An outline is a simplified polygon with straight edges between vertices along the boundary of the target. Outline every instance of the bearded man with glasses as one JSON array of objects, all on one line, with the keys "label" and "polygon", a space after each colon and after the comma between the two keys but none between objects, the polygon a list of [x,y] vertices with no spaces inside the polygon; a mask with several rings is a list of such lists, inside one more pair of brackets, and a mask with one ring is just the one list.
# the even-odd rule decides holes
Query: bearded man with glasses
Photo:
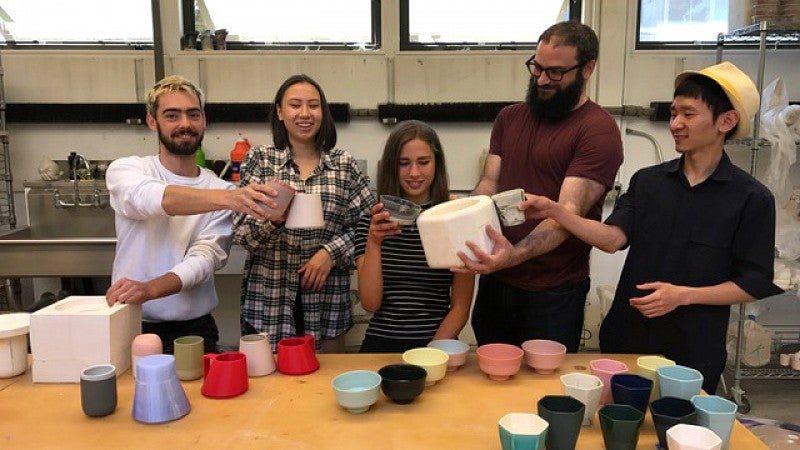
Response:
[{"label": "bearded man with glasses", "polygon": [[[526,101],[506,107],[498,115],[494,123],[484,175],[472,193],[490,195],[510,189],[522,188],[528,193],[549,197],[580,216],[600,220],[605,194],[611,189],[623,156],[621,135],[615,120],[587,96],[585,84],[595,70],[598,53],[598,38],[592,29],[578,22],[571,21],[554,24],[539,37],[536,53],[524,63],[531,74]],[[452,271],[482,273],[472,317],[472,324],[478,344],[501,342],[519,345],[530,339],[548,339],[562,342],[571,353],[578,350],[583,330],[584,306],[589,287],[589,246],[573,236],[552,219],[527,221],[519,226],[503,227],[502,233],[487,226],[487,232],[494,242],[493,253],[487,254],[468,241],[476,259],[459,254],[466,266]]]}]

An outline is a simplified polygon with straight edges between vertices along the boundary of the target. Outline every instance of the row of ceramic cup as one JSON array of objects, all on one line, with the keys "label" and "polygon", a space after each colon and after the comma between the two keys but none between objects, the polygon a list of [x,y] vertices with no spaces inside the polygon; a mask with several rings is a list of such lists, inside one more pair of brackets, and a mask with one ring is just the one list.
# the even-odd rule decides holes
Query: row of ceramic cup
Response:
[{"label": "row of ceramic cup", "polygon": [[[263,334],[245,335],[240,340],[240,351],[204,354],[204,339],[199,336],[183,336],[174,340],[174,355],[162,355],[163,343],[156,334],[143,334],[136,337],[131,344],[132,368],[135,381],[135,394],[132,414],[135,420],[145,423],[159,423],[175,420],[189,413],[190,406],[179,380],[188,381],[203,378],[201,393],[205,396],[215,398],[231,398],[242,394],[249,389],[248,377],[268,375],[276,370],[292,375],[311,373],[320,367],[315,352],[315,339],[311,336],[281,339],[278,344],[277,365],[267,335]],[[116,368],[110,364],[89,366],[81,372],[80,380],[82,409],[86,415],[93,417],[109,415],[117,409]]]},{"label": "row of ceramic cup", "polygon": [[[246,356],[247,376],[251,377],[268,375],[277,370],[284,374],[297,375],[314,372],[320,367],[315,352],[316,342],[312,335],[282,339],[278,344],[277,365],[271,349],[269,338],[266,334],[252,334],[240,337],[239,351]],[[200,336],[183,336],[174,340],[174,350],[177,375],[180,380],[191,381],[204,376],[205,360],[213,361],[219,359],[212,354],[204,355],[204,339]],[[162,353],[162,342],[156,334],[142,334],[134,338],[131,347],[133,374],[136,379],[136,361],[143,356]]]},{"label": "row of ceramic cup", "polygon": [[[512,450],[521,448],[540,450],[561,450],[574,449],[581,430],[581,423],[585,410],[585,405],[572,397],[564,395],[549,395],[541,398],[537,404],[537,414],[519,412],[506,414],[498,422],[499,436],[503,450]],[[633,450],[637,447],[640,428],[645,416],[642,412],[628,405],[608,404],[599,409],[598,415],[605,448],[609,450]],[[659,435],[659,443],[661,448],[676,450],[688,449],[697,450],[720,450],[727,443],[715,433],[714,428],[685,423],[676,423],[670,426],[661,426],[656,421],[656,428]],[[711,418],[712,423],[717,422],[715,412]],[[697,402],[705,407],[710,406],[711,402],[705,403]]]}]

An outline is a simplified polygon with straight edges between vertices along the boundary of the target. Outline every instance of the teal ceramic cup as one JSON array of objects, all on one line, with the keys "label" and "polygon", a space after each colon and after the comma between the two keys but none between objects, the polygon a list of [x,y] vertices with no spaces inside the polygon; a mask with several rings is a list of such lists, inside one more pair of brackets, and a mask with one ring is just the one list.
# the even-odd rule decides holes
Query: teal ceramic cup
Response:
[{"label": "teal ceramic cup", "polygon": [[544,450],[549,426],[547,421],[535,414],[529,413],[509,413],[502,417],[498,423],[499,434],[501,445],[503,450]]},{"label": "teal ceramic cup", "polygon": [[663,397],[674,397],[689,400],[695,395],[700,394],[704,378],[702,373],[692,368],[680,365],[672,365],[657,368],[656,373],[660,389],[660,395]]},{"label": "teal ceramic cup", "polygon": [[722,439],[722,449],[727,449],[737,409],[736,404],[724,398],[714,395],[695,395],[690,399],[697,412],[697,424],[710,429]]},{"label": "teal ceramic cup", "polygon": [[598,413],[604,443],[607,450],[635,450],[637,445],[641,426],[644,419],[644,413],[633,406],[618,404],[609,404],[602,407]]}]

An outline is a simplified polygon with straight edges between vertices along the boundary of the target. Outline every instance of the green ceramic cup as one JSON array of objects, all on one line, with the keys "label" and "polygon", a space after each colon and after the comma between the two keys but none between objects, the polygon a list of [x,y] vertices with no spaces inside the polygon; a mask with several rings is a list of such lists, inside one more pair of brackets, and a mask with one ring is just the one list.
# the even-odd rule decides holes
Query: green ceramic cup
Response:
[{"label": "green ceramic cup", "polygon": [[598,414],[606,450],[635,450],[638,442],[639,434],[644,417],[644,413],[632,406],[617,404],[609,404],[604,406],[600,409]]}]

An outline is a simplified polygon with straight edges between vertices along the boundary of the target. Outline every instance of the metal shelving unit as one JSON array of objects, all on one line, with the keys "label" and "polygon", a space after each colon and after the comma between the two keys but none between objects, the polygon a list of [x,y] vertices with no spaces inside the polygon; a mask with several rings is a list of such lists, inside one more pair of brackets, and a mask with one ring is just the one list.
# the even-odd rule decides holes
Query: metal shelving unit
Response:
[{"label": "metal shelving unit", "polygon": [[[2,64],[0,60],[0,230],[10,230],[16,228],[16,218],[10,158],[9,138],[6,128],[6,104],[4,90],[4,74]],[[15,280],[9,279],[1,280],[3,285],[2,293],[0,291],[0,310],[7,310],[11,309],[11,299],[15,299],[15,291],[16,285]]]},{"label": "metal shelving unit", "polygon": [[[717,46],[717,64],[722,61],[723,48],[726,44],[759,43],[759,62],[756,83],[759,94],[763,92],[767,42],[776,49],[783,45],[795,45],[800,44],[800,31],[795,27],[788,27],[772,25],[765,21],[759,23],[718,35]],[[744,379],[800,379],[800,372],[780,365],[774,355],[771,361],[765,366],[754,368],[742,367],[742,354],[744,350],[744,324],[747,319],[745,308],[745,304],[739,304],[739,312],[737,340],[733,371],[734,384],[727,391],[729,396],[738,406],[740,412],[745,413],[749,412],[751,406],[748,398],[741,387],[740,381]],[[766,141],[760,138],[760,122],[761,110],[760,105],[756,113],[752,133],[752,138],[741,142],[749,145],[751,151],[750,174],[755,176],[757,168],[757,157],[760,149],[769,145]]]}]

